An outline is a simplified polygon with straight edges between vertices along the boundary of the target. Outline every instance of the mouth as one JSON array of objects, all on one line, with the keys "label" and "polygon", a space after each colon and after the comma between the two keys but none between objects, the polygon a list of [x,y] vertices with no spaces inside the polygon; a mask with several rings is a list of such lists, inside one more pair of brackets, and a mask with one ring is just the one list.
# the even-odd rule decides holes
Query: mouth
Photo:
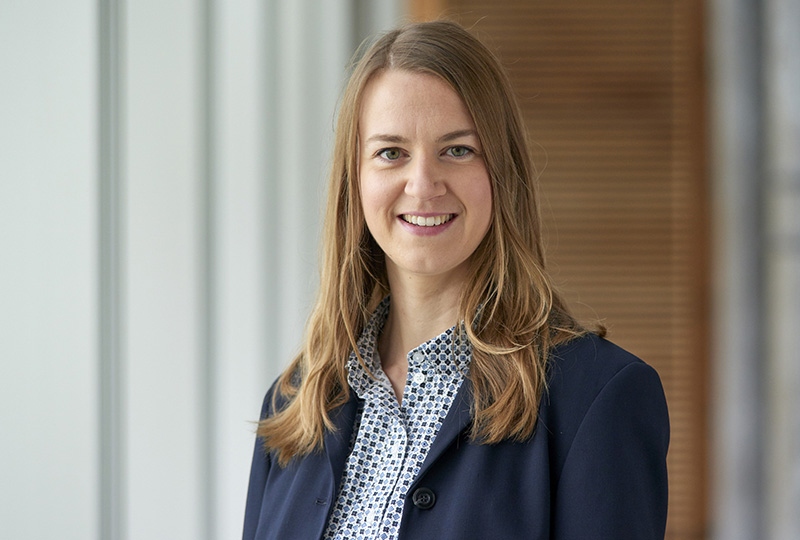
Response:
[{"label": "mouth", "polygon": [[401,214],[400,218],[410,224],[422,227],[433,227],[441,225],[450,221],[455,217],[455,214],[445,214],[433,216],[420,216],[409,214]]}]

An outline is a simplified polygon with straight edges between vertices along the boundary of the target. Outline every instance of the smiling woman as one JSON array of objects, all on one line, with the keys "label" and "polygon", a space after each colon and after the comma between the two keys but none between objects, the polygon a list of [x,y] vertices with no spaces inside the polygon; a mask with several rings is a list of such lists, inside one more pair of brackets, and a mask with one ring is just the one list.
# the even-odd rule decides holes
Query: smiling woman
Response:
[{"label": "smiling woman", "polygon": [[251,473],[244,529],[244,539],[502,538],[571,539],[663,539],[667,504],[666,457],[669,434],[666,404],[658,375],[642,361],[587,330],[574,319],[547,274],[541,240],[534,173],[518,107],[505,74],[493,54],[462,27],[447,21],[411,25],[382,36],[357,63],[343,98],[337,128],[325,226],[321,286],[301,352],[265,397]]},{"label": "smiling woman", "polygon": [[[402,305],[406,298],[424,293],[426,305],[434,298],[438,306],[456,306],[469,274],[469,259],[485,236],[490,224],[492,209],[491,185],[474,124],[462,100],[448,84],[432,75],[390,68],[378,74],[365,86],[359,122],[359,180],[364,218],[372,237],[384,253],[386,272],[396,307],[414,311],[414,304]],[[407,375],[406,353],[413,347],[452,326],[452,312],[437,321],[424,321],[416,317],[424,327],[412,328],[418,335],[394,336],[391,330],[395,321],[391,310],[379,344],[382,367],[401,402]]]}]

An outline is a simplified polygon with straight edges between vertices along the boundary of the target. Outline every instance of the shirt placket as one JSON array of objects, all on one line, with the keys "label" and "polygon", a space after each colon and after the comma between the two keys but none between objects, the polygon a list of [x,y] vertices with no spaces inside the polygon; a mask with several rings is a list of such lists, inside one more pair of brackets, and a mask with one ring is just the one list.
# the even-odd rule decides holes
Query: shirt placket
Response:
[{"label": "shirt placket", "polygon": [[389,307],[386,301],[379,307],[359,340],[359,350],[366,365],[362,367],[352,354],[349,367],[351,387],[364,402],[359,428],[354,439],[354,446],[348,463],[343,490],[336,505],[345,509],[332,531],[336,538],[352,540],[396,539],[407,491],[414,479],[446,414],[452,397],[447,386],[454,378],[461,379],[459,369],[465,349],[462,344],[459,356],[451,346],[452,330],[410,352],[408,357],[409,369],[402,404],[398,404],[391,384],[381,367],[375,344]]},{"label": "shirt placket", "polygon": [[408,442],[408,436],[400,407],[395,399],[391,385],[384,373],[379,374],[375,390],[376,410],[381,419],[378,437],[383,439],[382,451],[375,456],[374,464],[378,471],[378,488],[371,499],[367,511],[367,521],[371,536],[377,538],[383,527],[384,517],[391,501],[391,497],[399,481]]}]

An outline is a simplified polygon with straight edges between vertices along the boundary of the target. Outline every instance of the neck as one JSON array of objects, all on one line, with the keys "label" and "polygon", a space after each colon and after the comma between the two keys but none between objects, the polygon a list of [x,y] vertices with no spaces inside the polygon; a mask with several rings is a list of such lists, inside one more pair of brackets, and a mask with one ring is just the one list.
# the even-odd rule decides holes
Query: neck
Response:
[{"label": "neck", "polygon": [[389,316],[381,334],[380,345],[381,358],[399,360],[404,360],[408,351],[440,334],[458,322],[458,306],[465,281],[451,275],[444,278],[421,276],[397,275],[389,271],[389,281],[391,293],[391,300]]},{"label": "neck", "polygon": [[383,370],[391,382],[398,402],[402,402],[408,367],[407,354],[412,349],[440,334],[458,322],[458,304],[466,279],[462,273],[453,272],[445,276],[421,276],[398,271],[387,264],[387,273],[391,294],[391,301],[389,314],[380,336],[378,346]]}]

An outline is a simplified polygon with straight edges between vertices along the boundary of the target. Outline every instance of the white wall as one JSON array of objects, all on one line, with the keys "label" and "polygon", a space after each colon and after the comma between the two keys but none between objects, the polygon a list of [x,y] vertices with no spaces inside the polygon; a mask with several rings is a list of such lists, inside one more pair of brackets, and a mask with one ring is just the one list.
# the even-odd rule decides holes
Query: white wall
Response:
[{"label": "white wall", "polygon": [[253,432],[263,394],[297,346],[316,282],[317,239],[335,107],[349,56],[362,35],[398,21],[400,1],[362,2],[354,0],[270,2],[251,0],[36,1],[0,1],[0,453],[0,538],[23,540],[42,538],[124,540],[235,538],[240,535]]},{"label": "white wall", "polygon": [[98,408],[97,325],[97,221],[96,217],[97,145],[95,2],[83,1],[63,2],[55,1],[33,3],[20,1],[0,2],[0,465],[0,538],[38,539],[43,538],[87,539],[97,537],[98,459],[97,412]]},{"label": "white wall", "polygon": [[201,6],[188,0],[167,2],[140,0],[125,5],[122,85],[123,123],[121,143],[124,154],[121,201],[124,229],[119,239],[124,253],[121,270],[124,277],[123,324],[124,407],[120,419],[123,428],[125,474],[123,487],[126,536],[132,539],[159,538],[203,538],[204,514],[211,509],[204,507],[206,448],[210,441],[204,428],[206,363],[204,357],[203,321],[206,314],[204,283],[203,146]]}]

